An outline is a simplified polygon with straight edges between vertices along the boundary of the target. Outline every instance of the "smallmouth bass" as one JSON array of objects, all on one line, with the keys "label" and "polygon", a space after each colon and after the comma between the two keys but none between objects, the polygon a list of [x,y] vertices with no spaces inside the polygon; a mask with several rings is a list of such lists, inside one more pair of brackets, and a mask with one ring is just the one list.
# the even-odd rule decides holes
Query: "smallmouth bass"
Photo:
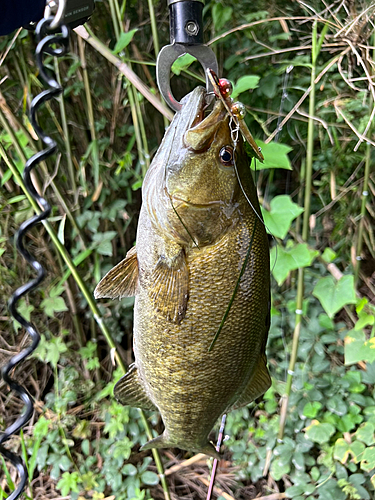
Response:
[{"label": "smallmouth bass", "polygon": [[[163,434],[147,443],[143,449],[176,447],[217,457],[216,449],[208,440],[208,436],[219,417],[225,412],[248,404],[265,392],[271,384],[266,364],[265,348],[269,326],[269,307],[270,279],[268,238],[262,222],[255,188],[241,137],[234,152],[228,113],[220,99],[205,119],[206,90],[199,86],[182,100],[182,109],[174,117],[145,177],[142,190],[143,201],[137,230],[136,247],[100,281],[95,290],[95,297],[118,298],[135,295],[134,318],[134,346],[135,362],[115,387],[114,396],[123,404],[149,410],[159,410],[165,426]],[[244,191],[252,205],[247,200],[240,187],[234,167],[235,162]],[[221,329],[214,346],[210,348],[221,324]]]}]

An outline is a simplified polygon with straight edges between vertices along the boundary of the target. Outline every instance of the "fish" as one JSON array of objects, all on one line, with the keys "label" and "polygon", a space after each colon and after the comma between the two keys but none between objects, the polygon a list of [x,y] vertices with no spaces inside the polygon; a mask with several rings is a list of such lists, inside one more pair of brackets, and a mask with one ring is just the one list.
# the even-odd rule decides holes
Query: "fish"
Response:
[{"label": "fish", "polygon": [[205,88],[197,87],[182,99],[182,109],[176,113],[146,174],[142,188],[142,202],[136,236],[136,245],[130,249],[125,258],[104,276],[95,289],[95,297],[112,299],[135,295],[133,345],[135,361],[115,386],[114,396],[121,404],[160,412],[165,428],[162,434],[146,443],[143,448],[178,448],[215,457],[220,456],[208,436],[222,414],[249,404],[266,392],[271,384],[265,351],[270,321],[270,274],[268,238],[262,219],[256,191],[241,136],[233,144],[230,117],[222,101],[218,99],[206,117],[207,95]]}]

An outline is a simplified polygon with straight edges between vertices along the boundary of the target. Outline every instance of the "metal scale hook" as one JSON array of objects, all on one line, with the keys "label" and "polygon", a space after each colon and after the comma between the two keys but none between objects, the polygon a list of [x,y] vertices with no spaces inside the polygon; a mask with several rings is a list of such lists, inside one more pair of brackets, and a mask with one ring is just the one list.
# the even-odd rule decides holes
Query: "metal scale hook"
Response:
[{"label": "metal scale hook", "polygon": [[170,12],[170,38],[171,44],[163,47],[159,53],[157,60],[156,69],[157,83],[160,91],[169,106],[175,111],[179,111],[182,107],[179,101],[176,100],[172,93],[170,85],[170,73],[172,64],[181,56],[187,53],[195,57],[198,61],[203,66],[206,77],[206,86],[207,92],[213,92],[213,87],[207,75],[207,68],[209,68],[218,74],[218,66],[215,54],[209,46],[203,44],[203,20],[202,16],[203,6],[203,0],[168,0],[168,4]]}]

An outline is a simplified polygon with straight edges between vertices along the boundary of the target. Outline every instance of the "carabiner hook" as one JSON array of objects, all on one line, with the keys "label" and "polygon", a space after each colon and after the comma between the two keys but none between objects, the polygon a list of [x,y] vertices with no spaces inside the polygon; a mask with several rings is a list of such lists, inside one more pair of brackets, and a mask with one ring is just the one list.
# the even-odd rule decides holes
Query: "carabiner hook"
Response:
[{"label": "carabiner hook", "polygon": [[170,12],[170,38],[171,44],[162,48],[158,56],[156,67],[157,84],[162,95],[169,106],[176,111],[180,110],[182,106],[175,98],[172,93],[170,85],[170,73],[172,64],[181,56],[187,53],[195,57],[204,69],[206,77],[206,86],[207,92],[212,92],[213,88],[210,80],[207,75],[208,67],[216,73],[218,72],[218,66],[215,54],[212,49],[203,44],[203,21],[202,16],[203,4],[203,0],[168,0]]}]

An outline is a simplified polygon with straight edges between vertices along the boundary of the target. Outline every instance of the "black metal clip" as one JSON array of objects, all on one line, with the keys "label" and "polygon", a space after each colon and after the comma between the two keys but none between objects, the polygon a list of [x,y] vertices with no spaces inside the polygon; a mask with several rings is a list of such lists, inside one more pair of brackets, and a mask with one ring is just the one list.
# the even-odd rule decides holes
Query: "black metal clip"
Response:
[{"label": "black metal clip", "polygon": [[156,68],[157,81],[160,92],[170,107],[176,111],[181,110],[181,104],[173,96],[170,85],[170,75],[171,67],[177,58],[187,53],[195,57],[203,67],[206,75],[206,84],[207,92],[213,92],[212,85],[207,75],[207,71],[208,67],[216,73],[218,72],[218,67],[216,57],[211,48],[203,44],[203,20],[202,16],[203,6],[203,0],[168,0],[170,12],[170,38],[171,44],[163,47],[158,56]]}]

